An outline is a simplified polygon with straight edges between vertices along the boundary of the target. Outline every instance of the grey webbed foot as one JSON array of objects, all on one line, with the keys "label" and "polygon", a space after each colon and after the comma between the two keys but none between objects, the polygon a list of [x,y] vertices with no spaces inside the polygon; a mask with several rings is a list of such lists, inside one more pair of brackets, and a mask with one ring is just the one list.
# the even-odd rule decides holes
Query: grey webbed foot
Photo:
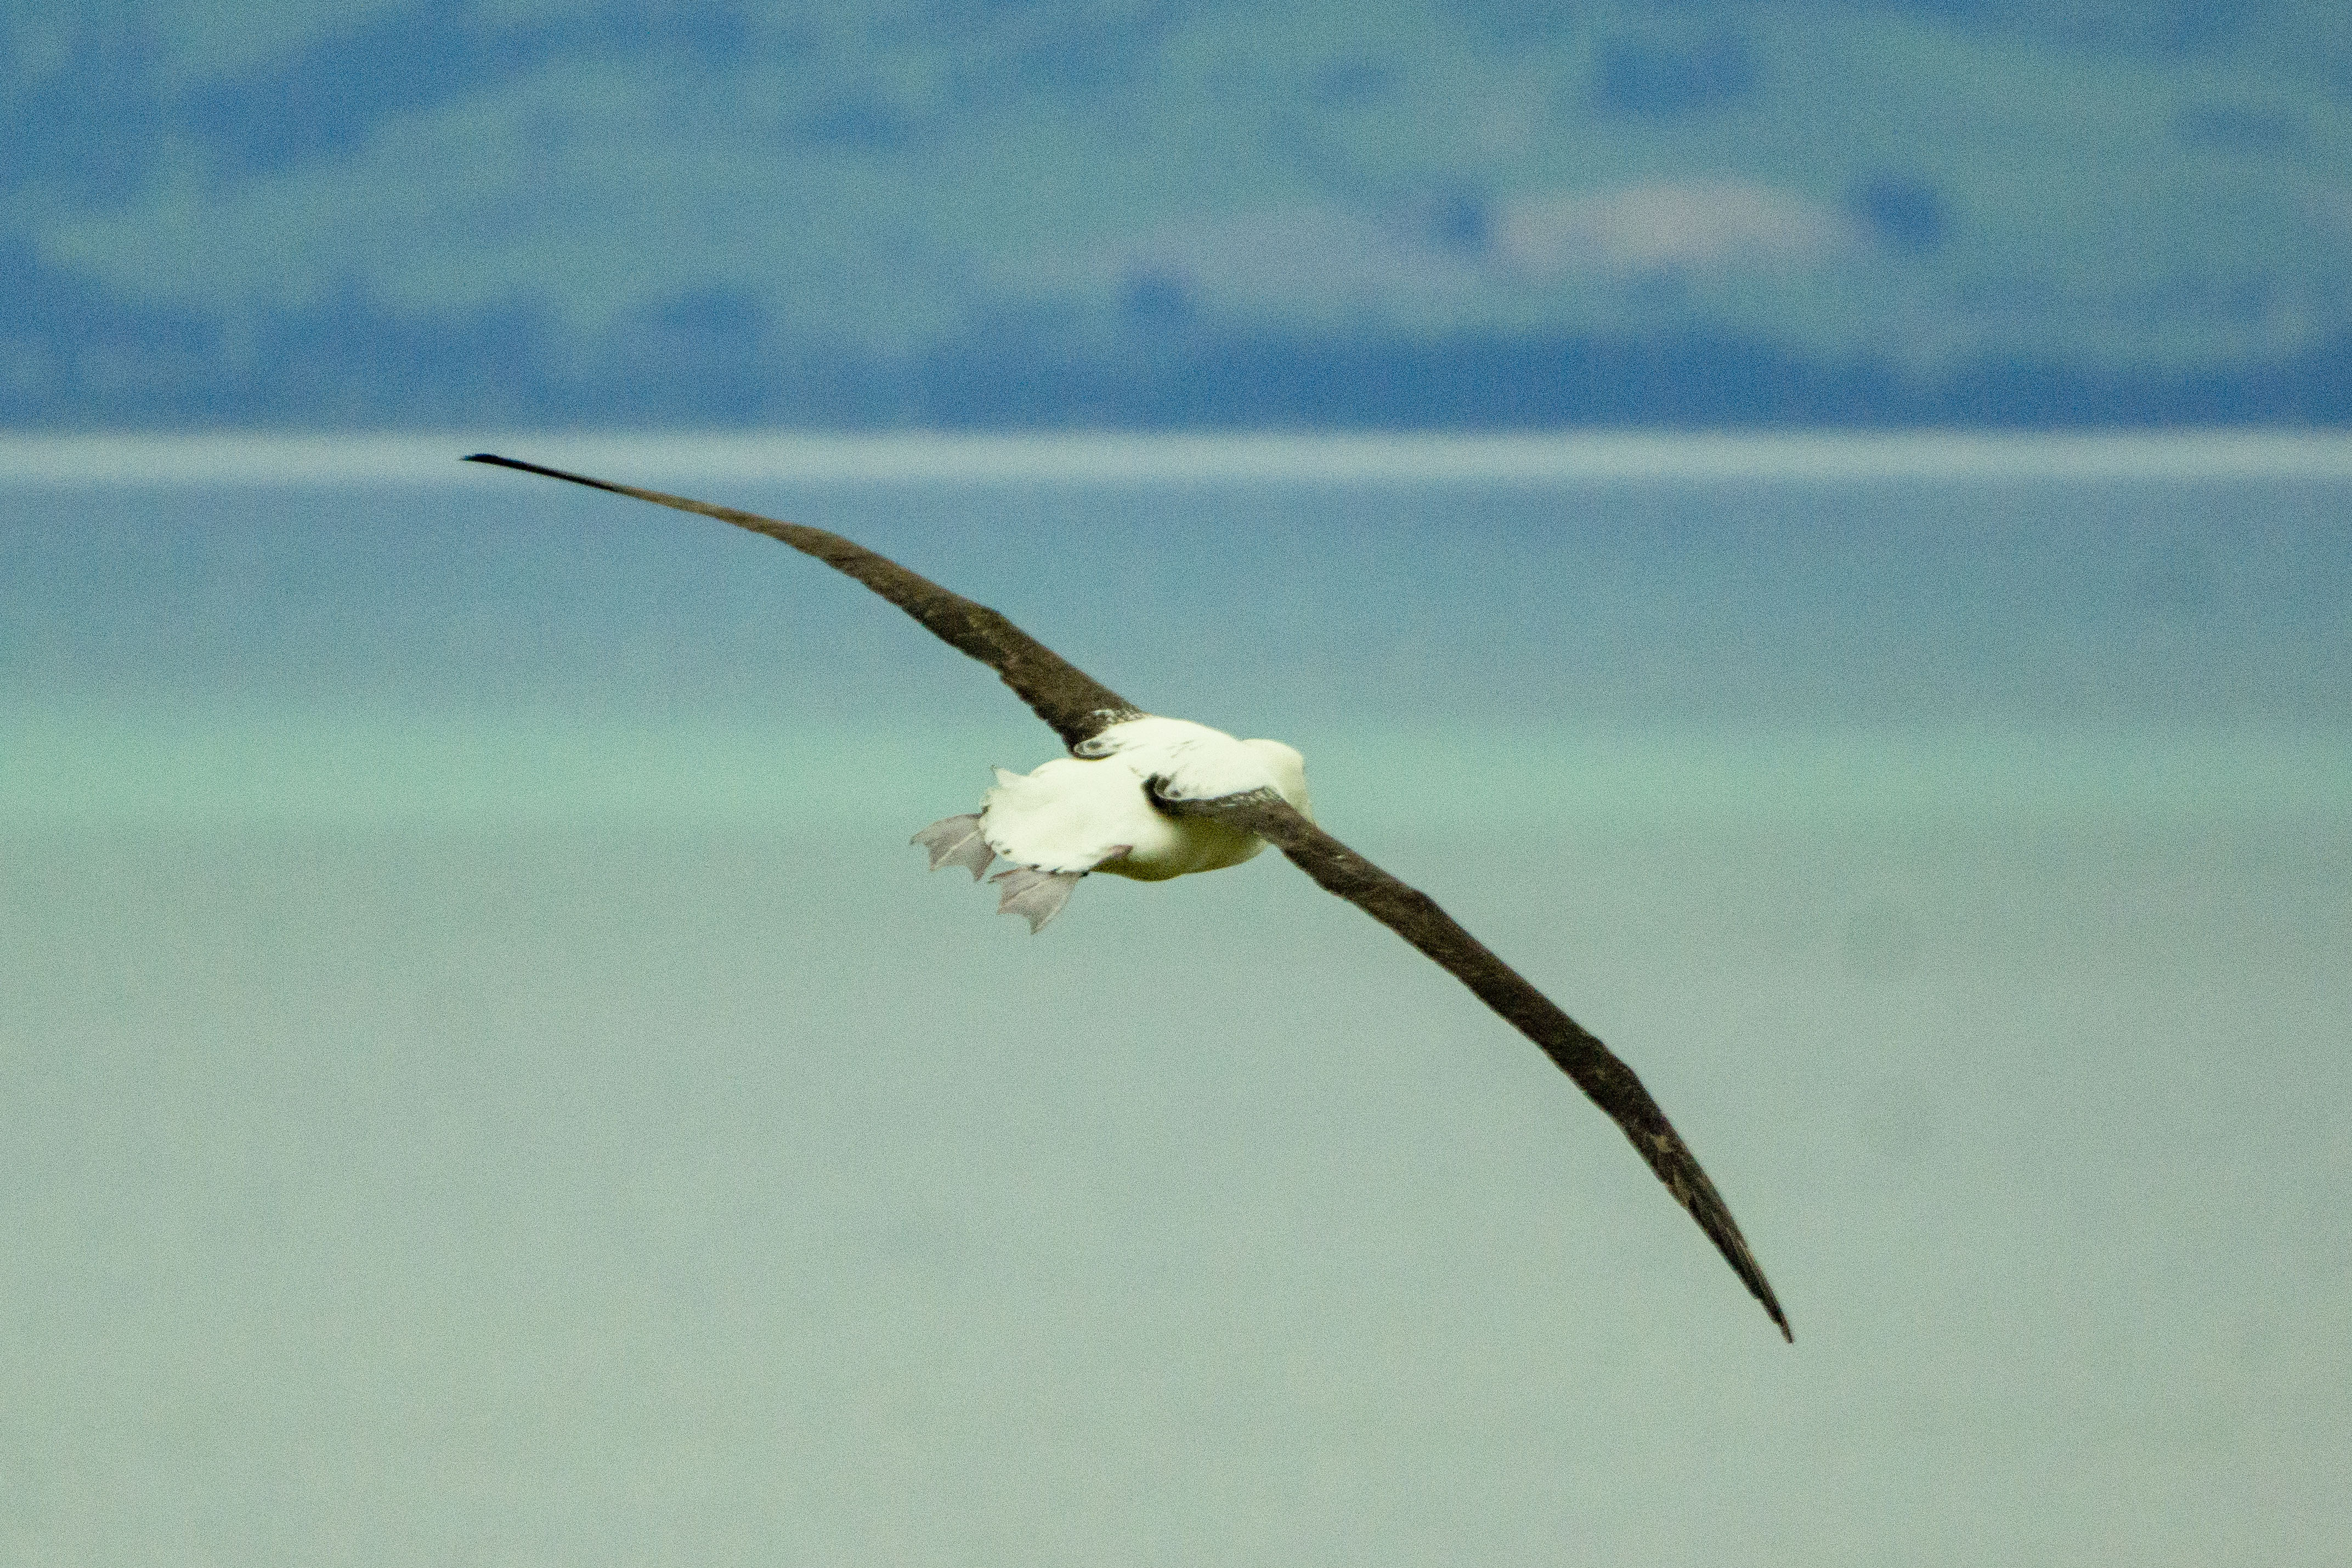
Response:
[{"label": "grey webbed foot", "polygon": [[1020,915],[1029,921],[1033,936],[1058,913],[1085,873],[1047,873],[1026,867],[1015,867],[997,874],[992,881],[1003,887],[998,913]]},{"label": "grey webbed foot", "polygon": [[955,864],[970,870],[975,882],[981,879],[996,856],[981,832],[979,815],[966,814],[941,820],[915,834],[909,842],[925,846],[929,855],[929,869],[936,871],[943,865]]}]

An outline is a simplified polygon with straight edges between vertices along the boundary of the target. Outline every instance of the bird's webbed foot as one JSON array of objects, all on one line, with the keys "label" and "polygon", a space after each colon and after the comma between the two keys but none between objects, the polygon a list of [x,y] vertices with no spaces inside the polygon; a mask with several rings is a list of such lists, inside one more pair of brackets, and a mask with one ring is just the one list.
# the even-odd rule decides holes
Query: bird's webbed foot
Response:
[{"label": "bird's webbed foot", "polygon": [[1027,867],[1013,867],[990,879],[1003,887],[998,913],[1017,915],[1028,919],[1033,936],[1058,913],[1085,873],[1048,873]]},{"label": "bird's webbed foot", "polygon": [[941,820],[915,834],[909,842],[925,846],[929,852],[929,869],[934,871],[951,863],[970,870],[976,882],[983,876],[996,855],[981,832],[981,820],[978,814],[965,814]]}]

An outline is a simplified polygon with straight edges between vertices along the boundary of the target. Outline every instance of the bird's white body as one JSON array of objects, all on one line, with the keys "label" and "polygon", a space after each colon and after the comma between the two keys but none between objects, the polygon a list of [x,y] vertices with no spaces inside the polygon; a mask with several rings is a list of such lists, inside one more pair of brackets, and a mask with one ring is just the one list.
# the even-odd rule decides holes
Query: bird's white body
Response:
[{"label": "bird's white body", "polygon": [[1078,747],[1079,756],[1052,759],[1026,775],[997,769],[997,785],[984,795],[979,831],[992,851],[1014,864],[1055,874],[1097,871],[1150,882],[1239,864],[1265,847],[1260,838],[1212,819],[1172,816],[1155,808],[1146,794],[1146,783],[1156,777],[1168,798],[1200,800],[1271,788],[1300,811],[1312,815],[1301,754],[1285,744],[1265,739],[1243,740],[1194,722],[1149,716],[1111,726]]}]

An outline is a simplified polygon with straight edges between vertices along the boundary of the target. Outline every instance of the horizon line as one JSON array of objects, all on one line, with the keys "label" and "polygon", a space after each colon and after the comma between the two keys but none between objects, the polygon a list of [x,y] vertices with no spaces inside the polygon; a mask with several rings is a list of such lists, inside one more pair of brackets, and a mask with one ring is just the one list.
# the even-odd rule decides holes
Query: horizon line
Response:
[{"label": "horizon line", "polygon": [[452,429],[448,432],[0,433],[0,486],[28,487],[180,485],[485,484],[496,481],[459,459],[485,448],[642,477],[690,477],[708,483],[1402,484],[1706,481],[1810,482],[1895,480],[2352,478],[2352,430],[2246,426],[2111,431],[1996,431],[1962,427],[1890,431],[1675,432],[1614,430],[1498,433],[1363,432],[880,432]]}]

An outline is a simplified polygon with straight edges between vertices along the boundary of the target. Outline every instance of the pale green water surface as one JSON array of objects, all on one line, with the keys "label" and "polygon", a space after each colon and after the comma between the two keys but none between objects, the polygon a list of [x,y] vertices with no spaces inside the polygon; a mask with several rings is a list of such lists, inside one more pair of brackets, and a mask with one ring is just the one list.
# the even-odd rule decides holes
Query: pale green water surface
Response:
[{"label": "pale green water surface", "polygon": [[1748,479],[1711,470],[1141,478],[962,472],[748,476],[721,495],[864,537],[1003,610],[1143,703],[1302,745],[1327,825],[1441,901],[1637,1066],[1731,1200],[1797,1324],[1787,1348],[1612,1127],[1453,981],[1276,859],[1155,888],[1097,879],[1034,940],[960,875],[927,877],[907,835],[1053,742],[986,674],[800,557],[688,519],[509,478],[16,476],[0,510],[0,1562],[36,1563],[2334,1563],[2352,1519],[2352,558],[2340,476],[1878,467]]}]

